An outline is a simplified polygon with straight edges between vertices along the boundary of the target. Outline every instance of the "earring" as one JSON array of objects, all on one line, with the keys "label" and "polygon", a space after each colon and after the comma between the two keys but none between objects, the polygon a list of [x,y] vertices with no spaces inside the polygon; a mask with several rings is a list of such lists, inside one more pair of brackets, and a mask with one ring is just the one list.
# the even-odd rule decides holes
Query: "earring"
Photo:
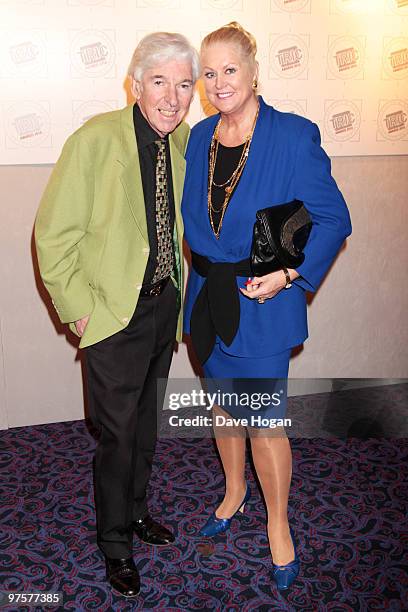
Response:
[{"label": "earring", "polygon": [[258,86],[258,83],[257,78],[254,78],[252,85],[253,90],[256,90]]}]

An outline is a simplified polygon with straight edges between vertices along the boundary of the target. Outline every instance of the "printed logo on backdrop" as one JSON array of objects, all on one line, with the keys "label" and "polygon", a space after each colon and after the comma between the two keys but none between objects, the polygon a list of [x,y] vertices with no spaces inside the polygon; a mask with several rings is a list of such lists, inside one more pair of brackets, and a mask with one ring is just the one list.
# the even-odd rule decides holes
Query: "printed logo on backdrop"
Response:
[{"label": "printed logo on backdrop", "polygon": [[114,7],[115,5],[115,0],[67,0],[67,4],[70,6],[95,6]]},{"label": "printed logo on backdrop", "polygon": [[327,61],[328,67],[327,79],[334,78],[343,80],[348,79],[364,78],[365,43],[367,39],[363,36],[358,37],[340,36],[329,36]]},{"label": "printed logo on backdrop", "polygon": [[288,79],[297,78],[308,79],[309,46],[309,35],[300,35],[288,34],[282,35],[270,34],[270,57],[269,79],[284,78]]},{"label": "printed logo on backdrop", "polygon": [[13,5],[44,5],[45,1],[46,0],[0,0],[0,5],[8,5],[6,4]]},{"label": "printed logo on backdrop", "polygon": [[169,8],[171,9],[180,7],[180,0],[136,0],[136,6],[140,8]]},{"label": "printed logo on backdrop", "polygon": [[311,0],[271,0],[271,12],[276,12],[276,9],[287,12],[302,12],[306,13],[311,11]]},{"label": "printed logo on backdrop", "polygon": [[355,142],[360,140],[361,111],[362,101],[358,100],[351,101],[349,100],[325,100],[325,107],[324,123],[325,135],[325,141],[333,141],[338,142],[353,141]]},{"label": "printed logo on backdrop", "polygon": [[395,38],[385,37],[383,44],[383,71],[382,78],[389,79],[404,79],[408,77],[408,38],[398,37],[400,38]]},{"label": "printed logo on backdrop", "polygon": [[408,0],[387,0],[387,6],[390,12],[397,15],[404,16],[408,15]]},{"label": "printed logo on backdrop", "polygon": [[377,124],[378,128],[377,135],[377,140],[383,141],[386,140],[391,141],[404,140],[408,140],[408,103],[403,100],[392,100],[390,101],[380,100]]},{"label": "printed logo on backdrop", "polygon": [[282,112],[295,114],[303,116],[306,116],[307,112],[307,99],[300,100],[282,99],[267,99],[268,103],[272,105],[276,109]]},{"label": "printed logo on backdrop", "polygon": [[50,127],[50,109],[49,102],[40,102],[22,101],[10,103],[6,108],[4,114],[5,120],[6,148],[33,148],[41,146],[51,146]]},{"label": "printed logo on backdrop", "polygon": [[115,45],[114,47],[115,34],[115,30],[88,30],[77,32],[70,32],[71,41],[70,48],[71,67],[73,76],[81,76],[93,78],[102,76],[111,78],[116,76],[115,55]]},{"label": "printed logo on backdrop", "polygon": [[356,0],[330,0],[330,13],[345,13],[349,14],[351,12],[355,12],[356,6]]},{"label": "printed logo on backdrop", "polygon": [[330,0],[330,14],[340,14],[371,14],[377,12],[377,13],[383,10],[383,0],[379,1],[380,0]]},{"label": "printed logo on backdrop", "polygon": [[233,8],[237,10],[243,10],[243,0],[201,0],[201,8],[213,8],[220,9],[224,10]]},{"label": "printed logo on backdrop", "polygon": [[105,101],[99,100],[90,100],[86,101],[73,101],[73,128],[75,130],[82,126],[85,122],[97,115],[114,110],[118,108],[118,104],[116,100],[109,100]]},{"label": "printed logo on backdrop", "polygon": [[24,78],[33,77],[46,77],[48,72],[47,63],[46,41],[46,36],[45,32],[37,31],[20,31],[10,32],[2,36],[3,40],[3,51],[1,55],[1,64],[0,68],[3,76],[7,75],[14,77],[23,76]]}]

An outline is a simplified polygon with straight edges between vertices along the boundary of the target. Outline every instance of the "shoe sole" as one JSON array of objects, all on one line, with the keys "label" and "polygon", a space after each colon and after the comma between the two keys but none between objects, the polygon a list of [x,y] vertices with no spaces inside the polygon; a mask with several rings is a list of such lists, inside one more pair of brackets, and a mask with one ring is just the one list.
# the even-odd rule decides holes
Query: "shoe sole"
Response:
[{"label": "shoe sole", "polygon": [[125,597],[127,599],[132,599],[136,597],[140,594],[140,588],[138,592],[133,595],[126,595],[117,590],[113,587],[111,585],[111,590],[116,594],[121,597]]},{"label": "shoe sole", "polygon": [[144,540],[140,538],[139,538],[141,542],[145,543],[147,545],[157,547],[164,547],[169,546],[175,543],[176,542],[171,542],[163,544],[151,543]]}]

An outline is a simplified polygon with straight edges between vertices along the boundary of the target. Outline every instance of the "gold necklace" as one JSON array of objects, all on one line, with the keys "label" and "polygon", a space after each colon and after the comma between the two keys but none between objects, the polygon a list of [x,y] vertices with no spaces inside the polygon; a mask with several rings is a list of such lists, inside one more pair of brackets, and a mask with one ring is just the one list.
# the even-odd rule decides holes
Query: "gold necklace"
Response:
[{"label": "gold necklace", "polygon": [[[219,239],[224,216],[233,191],[238,182],[246,164],[259,112],[259,101],[257,109],[250,133],[246,138],[240,159],[236,168],[229,179],[223,185],[218,185],[214,183],[214,175],[217,158],[219,141],[218,137],[219,129],[221,124],[222,118],[220,117],[215,129],[211,140],[209,162],[208,191],[208,211],[211,227],[216,238]],[[215,208],[212,201],[212,185],[219,187],[225,187],[225,194],[223,203],[219,209]],[[221,217],[217,230],[215,229],[213,213],[221,213]]]},{"label": "gold necklace", "polygon": [[[225,182],[221,184],[217,184],[213,179],[212,184],[213,186],[221,188],[226,186],[233,180],[240,169],[242,165],[244,165],[246,160],[245,157],[246,155],[248,139],[248,135],[245,140],[242,152],[239,160],[237,166],[229,178]],[[217,139],[216,143],[215,158],[217,158],[219,141]]]}]

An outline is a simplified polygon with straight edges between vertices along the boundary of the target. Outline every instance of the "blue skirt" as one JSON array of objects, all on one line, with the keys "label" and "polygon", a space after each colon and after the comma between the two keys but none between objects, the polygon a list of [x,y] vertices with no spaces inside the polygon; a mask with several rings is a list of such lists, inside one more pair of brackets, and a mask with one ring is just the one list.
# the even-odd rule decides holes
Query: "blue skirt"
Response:
[{"label": "blue skirt", "polygon": [[259,358],[239,357],[230,355],[224,352],[217,342],[213,351],[203,367],[207,387],[210,392],[217,395],[215,403],[232,417],[241,420],[240,424],[253,427],[275,427],[277,420],[285,418],[287,399],[287,380],[291,348],[277,354]]}]

